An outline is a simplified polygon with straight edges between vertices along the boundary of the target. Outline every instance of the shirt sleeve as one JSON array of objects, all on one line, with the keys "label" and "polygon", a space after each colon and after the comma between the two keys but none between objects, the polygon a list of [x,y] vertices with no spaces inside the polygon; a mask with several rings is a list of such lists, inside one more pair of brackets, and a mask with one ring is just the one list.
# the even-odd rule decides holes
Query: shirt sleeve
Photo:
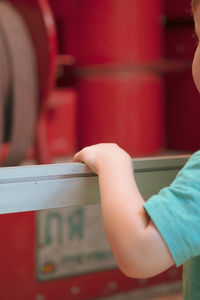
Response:
[{"label": "shirt sleeve", "polygon": [[186,164],[178,174],[173,182],[170,186],[163,189],[156,195],[152,196],[144,205],[144,208],[154,223],[164,240],[175,262],[176,266],[179,266],[192,257],[200,255],[200,150],[192,155]]}]

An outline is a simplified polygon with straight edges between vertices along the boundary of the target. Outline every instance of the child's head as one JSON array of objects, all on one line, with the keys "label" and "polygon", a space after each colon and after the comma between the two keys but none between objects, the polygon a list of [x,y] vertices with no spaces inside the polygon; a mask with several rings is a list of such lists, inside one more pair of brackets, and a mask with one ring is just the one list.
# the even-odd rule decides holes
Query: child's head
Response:
[{"label": "child's head", "polygon": [[199,90],[200,93],[200,45],[199,41],[200,37],[200,0],[192,0],[192,8],[194,16],[195,28],[196,36],[197,34],[198,43],[194,57],[193,62],[192,70],[194,81],[198,90]]}]

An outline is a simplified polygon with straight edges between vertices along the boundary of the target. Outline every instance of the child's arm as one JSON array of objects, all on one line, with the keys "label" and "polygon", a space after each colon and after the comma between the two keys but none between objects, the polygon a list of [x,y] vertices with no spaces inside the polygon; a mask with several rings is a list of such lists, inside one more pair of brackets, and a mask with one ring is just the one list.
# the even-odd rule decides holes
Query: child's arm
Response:
[{"label": "child's arm", "polygon": [[101,201],[103,222],[106,234],[116,260],[120,269],[129,277],[142,278],[154,276],[171,267],[174,263],[173,259],[163,239],[143,208],[144,201],[137,188],[133,174],[131,159],[129,155],[115,144],[100,144],[93,146],[84,148],[83,150],[76,154],[73,160],[85,162],[99,177],[99,181]]}]

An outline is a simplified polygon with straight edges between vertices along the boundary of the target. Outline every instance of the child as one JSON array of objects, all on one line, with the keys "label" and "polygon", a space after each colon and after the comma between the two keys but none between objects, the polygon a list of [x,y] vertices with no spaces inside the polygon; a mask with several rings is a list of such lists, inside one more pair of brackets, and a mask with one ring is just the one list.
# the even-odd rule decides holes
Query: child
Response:
[{"label": "child", "polygon": [[[163,189],[158,194],[153,196],[145,203],[136,185],[132,168],[131,158],[127,153],[115,144],[99,144],[93,146],[87,147],[76,154],[73,159],[74,162],[84,162],[98,175],[102,209],[102,215],[105,231],[117,263],[120,269],[128,276],[134,278],[145,278],[153,276],[166,270],[175,264],[180,267],[184,262],[184,295],[185,299],[200,300],[200,181],[200,151],[193,154],[185,166],[179,173],[174,181],[170,186]],[[193,75],[195,83],[200,92],[200,45],[198,45],[193,62]],[[198,38],[200,35],[200,0],[192,0],[192,6],[194,14],[195,30]]]}]

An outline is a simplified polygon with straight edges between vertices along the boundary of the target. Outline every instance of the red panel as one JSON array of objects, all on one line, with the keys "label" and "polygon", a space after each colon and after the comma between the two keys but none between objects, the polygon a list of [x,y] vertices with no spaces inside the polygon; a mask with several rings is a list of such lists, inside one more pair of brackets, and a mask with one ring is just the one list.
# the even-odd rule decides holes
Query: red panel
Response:
[{"label": "red panel", "polygon": [[188,72],[183,74],[175,74],[170,76],[167,81],[167,105],[166,109],[167,117],[167,144],[168,148],[177,150],[194,151],[199,150],[200,146],[200,124],[199,120],[200,102],[200,96],[194,84],[191,72]]},{"label": "red panel", "polygon": [[193,56],[196,49],[196,45],[197,41],[195,40],[194,33],[194,29],[193,25],[191,26],[184,26],[170,27],[166,29],[165,34],[165,50],[167,58],[177,59],[180,60],[184,60],[188,59],[192,61]]},{"label": "red panel", "polygon": [[55,17],[58,18],[63,18],[63,19],[67,16],[69,15],[70,11],[70,1],[72,0],[48,0],[49,3],[53,12]]},{"label": "red panel", "polygon": [[71,155],[76,152],[77,138],[77,97],[76,92],[72,90],[62,89],[57,89],[52,92],[50,97],[48,105],[49,109],[45,115],[46,120],[47,124],[47,133],[48,147],[52,155],[52,157],[61,156]]},{"label": "red panel", "polygon": [[160,22],[160,16],[162,12],[162,0],[156,0],[147,1],[135,0],[120,1],[112,0],[105,0],[97,1],[89,0],[81,1],[83,0],[71,1],[71,6],[70,10],[68,34],[66,36],[66,45],[68,45],[69,53],[77,57],[77,65],[86,65],[107,63],[114,62],[124,64],[151,60],[155,60],[161,57],[162,53],[162,26]]},{"label": "red panel", "polygon": [[147,73],[133,72],[129,71],[125,72],[119,71],[118,73],[99,75],[79,79],[80,103],[80,141],[79,148],[93,144],[103,142],[115,142],[128,151],[131,155],[144,154],[150,154],[155,153],[161,150],[163,146],[163,83],[161,77]]},{"label": "red panel", "polygon": [[36,230],[35,217],[34,213],[19,213],[21,214],[1,215],[0,220],[1,249],[0,264],[1,265],[0,278],[1,285],[0,292],[0,299],[5,300],[53,300],[57,299],[62,300],[70,300],[74,299],[83,300],[87,300],[110,295],[114,293],[147,287],[150,285],[177,280],[181,278],[181,269],[172,269],[154,278],[147,280],[134,280],[123,276],[119,270],[111,270],[111,271],[95,273],[83,276],[77,276],[69,278],[58,279],[45,282],[38,282],[36,278],[35,266],[36,262]]},{"label": "red panel", "polygon": [[[193,151],[198,150],[200,146],[200,125],[199,121],[200,101],[200,97],[192,78],[192,71],[190,70],[186,72],[167,76],[167,94],[166,109],[167,121],[166,125],[167,145],[169,148],[178,150]],[[193,55],[196,47],[195,42],[192,36],[193,34],[193,27],[183,28],[175,28],[168,30],[166,38],[167,46],[167,53],[169,58],[173,58],[190,59],[192,62]]]},{"label": "red panel", "polygon": [[191,15],[191,11],[190,6],[191,1],[185,0],[178,1],[170,0],[165,0],[165,11],[167,15],[167,16],[172,17],[183,17],[187,16],[187,17]]},{"label": "red panel", "polygon": [[70,1],[72,0],[48,0],[49,3],[53,12],[56,24],[58,39],[59,49],[59,53],[65,54],[68,53],[68,46],[66,42],[67,37],[66,39],[68,29],[68,25],[70,13]]}]

